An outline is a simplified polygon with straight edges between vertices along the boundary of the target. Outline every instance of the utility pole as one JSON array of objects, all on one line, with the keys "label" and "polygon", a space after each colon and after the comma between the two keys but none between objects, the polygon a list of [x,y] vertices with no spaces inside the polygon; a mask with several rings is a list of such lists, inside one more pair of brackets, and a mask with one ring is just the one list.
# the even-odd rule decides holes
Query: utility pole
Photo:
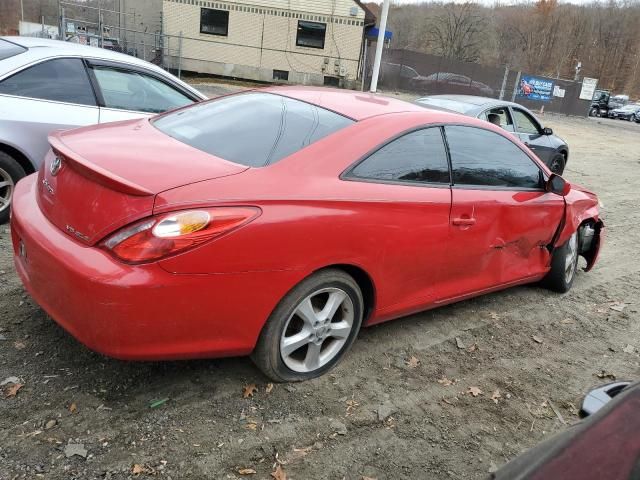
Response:
[{"label": "utility pole", "polygon": [[385,38],[386,28],[387,21],[390,3],[390,0],[384,0],[381,16],[377,41],[375,57],[371,83],[370,92],[375,93],[377,89],[378,80]]}]

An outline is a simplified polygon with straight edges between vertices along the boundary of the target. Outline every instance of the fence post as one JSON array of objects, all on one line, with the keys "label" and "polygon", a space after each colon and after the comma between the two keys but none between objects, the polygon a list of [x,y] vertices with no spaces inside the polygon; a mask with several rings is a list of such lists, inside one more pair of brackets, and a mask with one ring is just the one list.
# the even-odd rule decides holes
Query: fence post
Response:
[{"label": "fence post", "polygon": [[183,33],[181,30],[179,35],[178,56],[178,78],[181,78],[181,63],[182,51]]},{"label": "fence post", "polygon": [[499,101],[504,99],[505,90],[509,72],[509,66],[507,65],[506,64],[505,69],[499,97]]},{"label": "fence post", "polygon": [[518,88],[519,83],[521,75],[521,71],[518,71],[516,79],[514,85],[511,101],[514,102],[517,94]]}]

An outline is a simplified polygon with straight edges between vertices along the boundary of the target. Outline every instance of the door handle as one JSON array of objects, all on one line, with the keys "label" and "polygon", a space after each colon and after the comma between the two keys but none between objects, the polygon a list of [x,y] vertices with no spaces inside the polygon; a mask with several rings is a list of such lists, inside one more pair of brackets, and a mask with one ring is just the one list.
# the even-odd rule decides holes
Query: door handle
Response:
[{"label": "door handle", "polygon": [[477,219],[473,218],[455,218],[452,220],[452,224],[456,226],[471,226],[475,225]]}]

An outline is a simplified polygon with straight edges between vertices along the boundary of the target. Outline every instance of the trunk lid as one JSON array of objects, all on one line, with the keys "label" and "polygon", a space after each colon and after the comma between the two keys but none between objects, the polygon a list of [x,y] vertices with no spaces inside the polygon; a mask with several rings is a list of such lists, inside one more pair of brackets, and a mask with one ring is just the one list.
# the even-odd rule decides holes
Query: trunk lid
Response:
[{"label": "trunk lid", "polygon": [[110,233],[127,224],[152,214],[155,197],[160,192],[192,183],[240,173],[248,168],[205,153],[180,142],[155,129],[146,119],[81,128],[67,132],[56,132],[48,137],[52,148],[38,174],[38,200],[40,208],[48,219],[59,228],[86,245],[93,245]]}]

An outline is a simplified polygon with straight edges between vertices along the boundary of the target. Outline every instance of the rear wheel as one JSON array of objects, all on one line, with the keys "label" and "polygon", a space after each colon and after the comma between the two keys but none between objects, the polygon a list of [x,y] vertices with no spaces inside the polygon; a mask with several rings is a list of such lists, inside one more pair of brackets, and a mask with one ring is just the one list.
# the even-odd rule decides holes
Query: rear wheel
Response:
[{"label": "rear wheel", "polygon": [[27,174],[14,158],[7,154],[0,151],[0,224],[7,222],[10,216],[11,202],[16,183]]},{"label": "rear wheel", "polygon": [[551,265],[551,269],[543,280],[543,284],[550,289],[562,293],[568,292],[573,283],[576,274],[579,255],[578,246],[578,233],[574,231],[574,234],[568,239],[566,243],[554,250]]},{"label": "rear wheel", "polygon": [[594,107],[592,108],[591,108],[589,112],[589,116],[594,117],[600,116],[599,115],[599,109]]},{"label": "rear wheel", "polygon": [[634,114],[632,114],[629,119],[632,122],[636,122],[637,120],[636,115]]},{"label": "rear wheel", "polygon": [[340,270],[328,269],[317,273],[304,280],[290,291],[281,301],[267,321],[264,327],[252,356],[253,361],[268,377],[278,382],[289,381],[301,381],[317,377],[325,373],[335,366],[349,349],[356,337],[361,325],[364,308],[362,293],[352,277]]},{"label": "rear wheel", "polygon": [[553,156],[550,162],[549,167],[552,172],[557,174],[562,175],[565,168],[566,160],[565,156],[561,153],[557,153],[557,154]]}]

